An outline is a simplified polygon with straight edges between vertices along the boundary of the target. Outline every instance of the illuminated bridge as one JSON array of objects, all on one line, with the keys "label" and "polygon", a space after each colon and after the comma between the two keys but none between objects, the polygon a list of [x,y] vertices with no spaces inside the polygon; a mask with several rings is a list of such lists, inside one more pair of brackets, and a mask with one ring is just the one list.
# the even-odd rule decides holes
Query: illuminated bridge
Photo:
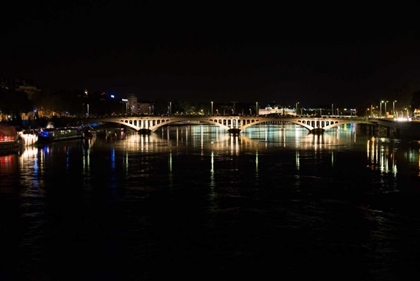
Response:
[{"label": "illuminated bridge", "polygon": [[261,124],[274,124],[291,123],[302,126],[312,133],[321,133],[326,130],[346,124],[353,123],[357,123],[372,124],[372,122],[366,118],[354,117],[294,117],[277,117],[255,116],[132,116],[128,117],[117,117],[95,118],[91,118],[89,122],[106,123],[114,123],[123,125],[131,128],[141,133],[147,133],[152,132],[163,126],[183,124],[209,124],[221,127],[231,133],[238,133],[249,127]]}]

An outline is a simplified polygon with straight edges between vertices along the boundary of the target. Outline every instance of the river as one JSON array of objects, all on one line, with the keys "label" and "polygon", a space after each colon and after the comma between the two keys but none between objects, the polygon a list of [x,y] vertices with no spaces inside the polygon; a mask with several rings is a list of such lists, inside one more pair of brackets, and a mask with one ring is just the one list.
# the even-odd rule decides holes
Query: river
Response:
[{"label": "river", "polygon": [[27,147],[22,153],[0,156],[0,280],[144,280],[162,278],[200,279],[215,278],[267,278],[322,280],[329,278],[340,280],[420,280],[420,248],[420,164],[419,149],[408,146],[402,141],[366,135],[353,125],[327,131],[322,135],[310,135],[305,129],[292,125],[262,125],[248,128],[238,136],[233,136],[214,126],[193,125],[164,127],[149,135],[126,134],[125,140],[109,140],[95,138],[87,142],[77,140]]}]

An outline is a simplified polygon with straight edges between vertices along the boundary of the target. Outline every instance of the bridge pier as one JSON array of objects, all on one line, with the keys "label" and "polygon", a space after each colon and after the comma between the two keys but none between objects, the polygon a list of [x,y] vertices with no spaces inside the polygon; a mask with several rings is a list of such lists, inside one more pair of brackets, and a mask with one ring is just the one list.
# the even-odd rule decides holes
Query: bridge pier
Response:
[{"label": "bridge pier", "polygon": [[151,132],[151,130],[149,129],[143,128],[139,130],[138,129],[138,134],[150,134]]},{"label": "bridge pier", "polygon": [[238,128],[232,128],[227,131],[231,134],[235,134],[233,135],[239,134],[241,130]]},{"label": "bridge pier", "polygon": [[313,134],[323,134],[325,130],[322,128],[315,128],[311,130],[310,133]]}]

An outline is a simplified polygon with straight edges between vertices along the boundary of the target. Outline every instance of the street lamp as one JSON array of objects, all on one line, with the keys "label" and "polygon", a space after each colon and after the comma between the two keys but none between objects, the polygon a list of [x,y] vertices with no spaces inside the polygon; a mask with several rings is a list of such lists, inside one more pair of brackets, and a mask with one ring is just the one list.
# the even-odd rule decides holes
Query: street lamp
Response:
[{"label": "street lamp", "polygon": [[256,112],[255,115],[258,116],[259,116],[259,106],[258,101],[256,102],[255,111]]},{"label": "street lamp", "polygon": [[233,105],[232,111],[231,109],[232,115],[234,115],[236,111],[235,103],[236,105],[237,101],[232,101]]},{"label": "street lamp", "polygon": [[86,116],[89,116],[89,98],[87,89],[86,88],[84,92],[86,99],[87,97],[87,104],[86,102],[87,106],[86,109],[87,113],[86,111]]},{"label": "street lamp", "polygon": [[334,113],[334,105],[332,102],[331,109],[331,115],[335,114]]},{"label": "street lamp", "polygon": [[295,111],[297,117],[298,114],[298,106],[299,102],[296,102]]},{"label": "street lamp", "polygon": [[397,101],[398,100],[394,100],[393,103],[393,115],[394,119],[396,117],[395,114],[396,116],[395,111],[395,105]]},{"label": "street lamp", "polygon": [[387,117],[387,105],[388,101],[385,101],[385,110],[384,114],[385,112],[385,117]]},{"label": "street lamp", "polygon": [[210,113],[211,111],[210,115],[213,116],[213,101],[211,101],[211,110]]},{"label": "street lamp", "polygon": [[382,99],[380,103],[380,108],[379,117],[382,117],[382,105],[384,102]]}]

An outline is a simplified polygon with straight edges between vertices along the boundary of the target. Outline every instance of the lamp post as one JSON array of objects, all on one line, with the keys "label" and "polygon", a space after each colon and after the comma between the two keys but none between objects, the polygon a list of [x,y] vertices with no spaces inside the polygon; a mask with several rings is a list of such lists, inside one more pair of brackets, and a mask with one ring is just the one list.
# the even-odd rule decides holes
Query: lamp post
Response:
[{"label": "lamp post", "polygon": [[213,116],[213,101],[211,101],[211,108],[210,115]]},{"label": "lamp post", "polygon": [[395,118],[396,117],[395,114],[395,105],[397,101],[398,100],[394,100],[393,103],[393,117]]},{"label": "lamp post", "polygon": [[84,92],[86,99],[87,97],[87,101],[86,105],[87,103],[86,112],[86,116],[89,116],[89,98],[87,89],[86,88]]},{"label": "lamp post", "polygon": [[380,102],[380,108],[379,117],[382,117],[382,105],[384,102],[382,99]]},{"label": "lamp post", "polygon": [[232,111],[232,115],[234,115],[236,111],[235,104],[238,102],[236,101],[232,101],[233,105]]},{"label": "lamp post", "polygon": [[335,114],[334,113],[334,105],[332,102],[331,109],[331,115]]},{"label": "lamp post", "polygon": [[296,102],[295,111],[296,117],[298,114],[298,106],[299,102]]},{"label": "lamp post", "polygon": [[385,119],[387,116],[387,105],[388,101],[385,101],[385,110],[384,115],[385,113]]},{"label": "lamp post", "polygon": [[255,115],[258,116],[259,116],[259,107],[258,102],[257,100],[256,104],[255,108],[256,106],[256,111]]}]

